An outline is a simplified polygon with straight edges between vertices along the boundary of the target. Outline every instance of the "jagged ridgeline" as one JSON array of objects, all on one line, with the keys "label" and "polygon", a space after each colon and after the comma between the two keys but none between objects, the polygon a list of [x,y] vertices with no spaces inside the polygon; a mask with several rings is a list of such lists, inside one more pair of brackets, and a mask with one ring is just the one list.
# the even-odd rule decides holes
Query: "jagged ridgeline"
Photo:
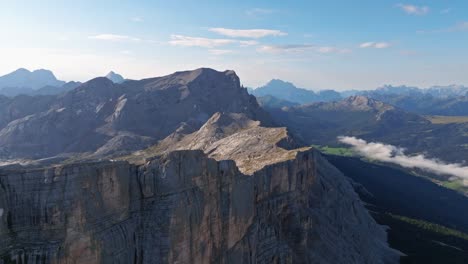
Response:
[{"label": "jagged ridgeline", "polygon": [[209,69],[199,69],[157,78],[115,83],[106,78],[96,78],[62,95],[42,97],[0,98],[0,155],[5,165],[0,168],[0,263],[397,263],[400,253],[388,247],[385,230],[372,219],[346,178],[315,150],[305,147],[291,135],[286,128],[278,127],[241,85],[238,76],[232,71],[219,72]]}]

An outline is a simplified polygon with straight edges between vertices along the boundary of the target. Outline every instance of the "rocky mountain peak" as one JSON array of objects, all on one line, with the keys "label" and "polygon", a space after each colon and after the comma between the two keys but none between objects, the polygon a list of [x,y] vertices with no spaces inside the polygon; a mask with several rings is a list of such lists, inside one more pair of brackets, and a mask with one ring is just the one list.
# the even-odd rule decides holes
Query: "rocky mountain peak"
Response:
[{"label": "rocky mountain peak", "polygon": [[[257,103],[256,99],[240,86],[239,77],[232,71],[219,72],[211,69],[203,68],[197,70],[180,72],[166,76],[116,84],[104,76],[95,78],[60,96],[47,108],[24,119],[17,120],[0,129],[0,147],[12,157],[27,156],[37,158],[57,155],[63,152],[81,153],[85,151],[91,153],[95,152],[104,155],[144,148],[168,136],[185,123],[194,130],[199,129],[215,112],[222,112],[243,114],[248,118],[260,122],[264,125],[271,125],[270,117]],[[34,138],[29,137],[34,134]]]},{"label": "rocky mountain peak", "polygon": [[105,77],[115,83],[121,83],[125,81],[125,79],[121,76],[123,75],[118,74],[113,71],[110,71]]},{"label": "rocky mountain peak", "polygon": [[351,109],[358,110],[369,110],[380,111],[392,109],[393,107],[389,105],[384,104],[384,103],[365,96],[357,95],[353,96],[351,96],[342,101],[344,104],[348,105]]},{"label": "rocky mountain peak", "polygon": [[33,71],[32,72],[24,68],[21,68],[10,73],[0,77],[0,88],[24,88],[37,89],[41,88],[45,86],[62,86],[65,82],[57,80],[54,74],[49,70],[41,69]]}]

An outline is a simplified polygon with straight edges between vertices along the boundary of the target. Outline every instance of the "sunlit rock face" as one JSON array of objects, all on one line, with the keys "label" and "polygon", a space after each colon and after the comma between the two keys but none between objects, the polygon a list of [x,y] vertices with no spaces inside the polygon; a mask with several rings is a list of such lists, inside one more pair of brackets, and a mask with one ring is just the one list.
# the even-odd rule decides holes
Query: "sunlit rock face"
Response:
[{"label": "sunlit rock face", "polygon": [[[95,79],[37,106],[34,110],[19,108],[18,114],[0,116],[0,179],[0,263],[308,263],[398,263],[399,254],[388,247],[385,232],[369,215],[346,178],[316,152],[303,144],[284,127],[276,127],[270,117],[244,89],[234,71],[219,72],[209,69],[198,69],[155,78],[116,84],[106,78]],[[13,102],[3,97],[9,110]]]},{"label": "sunlit rock face", "polygon": [[239,77],[232,71],[219,72],[211,69],[202,68],[198,70],[179,72],[166,76],[134,81],[126,81],[122,83],[114,83],[105,77],[95,78],[64,94],[59,95],[48,100],[37,97],[33,101],[45,101],[34,108],[29,106],[30,102],[25,100],[17,103],[22,105],[19,114],[9,110],[12,99],[0,97],[0,159],[15,159],[22,158],[37,159],[67,155],[87,155],[92,158],[129,153],[151,146],[172,133],[184,123],[197,130],[216,112],[241,113],[253,119],[268,123],[267,115],[258,105],[255,98],[249,94],[240,84]]},{"label": "sunlit rock face", "polygon": [[124,161],[85,163],[36,169],[0,169],[0,263],[375,263],[398,263],[398,254],[387,247],[385,231],[370,217],[345,177],[313,150],[299,152],[291,159],[266,166],[250,175],[241,174],[234,161],[215,161],[199,150],[184,150],[171,152],[148,160],[143,164],[135,165]]}]

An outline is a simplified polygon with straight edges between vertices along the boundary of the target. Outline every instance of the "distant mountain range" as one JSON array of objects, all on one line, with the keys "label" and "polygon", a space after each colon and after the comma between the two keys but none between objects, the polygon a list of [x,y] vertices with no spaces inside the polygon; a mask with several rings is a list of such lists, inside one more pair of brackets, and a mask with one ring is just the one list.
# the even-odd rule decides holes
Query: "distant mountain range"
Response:
[{"label": "distant mountain range", "polygon": [[329,101],[338,100],[342,98],[339,92],[331,90],[326,90],[317,92],[317,93],[311,90],[296,87],[291,83],[276,79],[273,79],[264,86],[258,88],[250,91],[251,93],[257,97],[267,96],[268,95],[276,97],[283,100],[289,101],[293,103],[297,103],[301,104],[314,102],[325,101]]},{"label": "distant mountain range", "polygon": [[407,148],[410,153],[427,153],[431,156],[454,162],[464,162],[468,154],[468,138],[465,133],[468,129],[468,122],[431,122],[430,119],[422,116],[365,96],[352,96],[342,100],[333,102],[319,102],[310,104],[279,108],[266,108],[277,123],[287,127],[295,134],[301,137],[306,144],[329,145],[338,145],[337,136],[353,136],[372,141],[382,142]]},{"label": "distant mountain range", "polygon": [[[41,69],[32,71],[22,68],[0,77],[0,94],[9,97],[13,97],[19,95],[54,95],[66,92],[78,87],[81,83],[73,81],[67,82],[57,79],[53,72],[49,70]],[[121,83],[125,81],[123,77],[115,72],[111,71],[105,77],[115,83]]]},{"label": "distant mountain range", "polygon": [[250,89],[249,92],[257,97],[260,104],[264,107],[268,108],[290,106],[294,104],[308,104],[316,102],[324,102],[337,101],[351,96],[362,95],[396,106],[405,110],[425,115],[468,115],[468,87],[456,85],[444,86],[434,86],[429,88],[423,89],[415,87],[386,85],[373,90],[355,90],[343,91],[325,90],[317,92],[307,89],[295,87],[292,83],[274,79],[263,86],[256,89]]},{"label": "distant mountain range", "polygon": [[45,86],[62,86],[66,82],[58,80],[55,76],[51,71],[42,69],[33,71],[32,72],[23,68],[21,68],[13,72],[0,77],[0,87],[17,87],[30,88],[36,90]]}]

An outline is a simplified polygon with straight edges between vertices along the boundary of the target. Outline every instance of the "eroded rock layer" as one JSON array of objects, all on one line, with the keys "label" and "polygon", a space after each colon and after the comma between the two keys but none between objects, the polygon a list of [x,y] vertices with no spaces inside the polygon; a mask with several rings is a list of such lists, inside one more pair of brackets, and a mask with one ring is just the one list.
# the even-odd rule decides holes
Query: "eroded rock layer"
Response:
[{"label": "eroded rock layer", "polygon": [[179,150],[148,160],[144,164],[136,165],[123,161],[86,163],[56,166],[48,168],[20,170],[0,170],[0,263],[375,263],[398,262],[398,255],[387,246],[385,231],[371,218],[345,177],[313,150],[299,152],[291,159],[266,166],[250,175],[241,174],[234,161],[215,161],[199,150]]}]

